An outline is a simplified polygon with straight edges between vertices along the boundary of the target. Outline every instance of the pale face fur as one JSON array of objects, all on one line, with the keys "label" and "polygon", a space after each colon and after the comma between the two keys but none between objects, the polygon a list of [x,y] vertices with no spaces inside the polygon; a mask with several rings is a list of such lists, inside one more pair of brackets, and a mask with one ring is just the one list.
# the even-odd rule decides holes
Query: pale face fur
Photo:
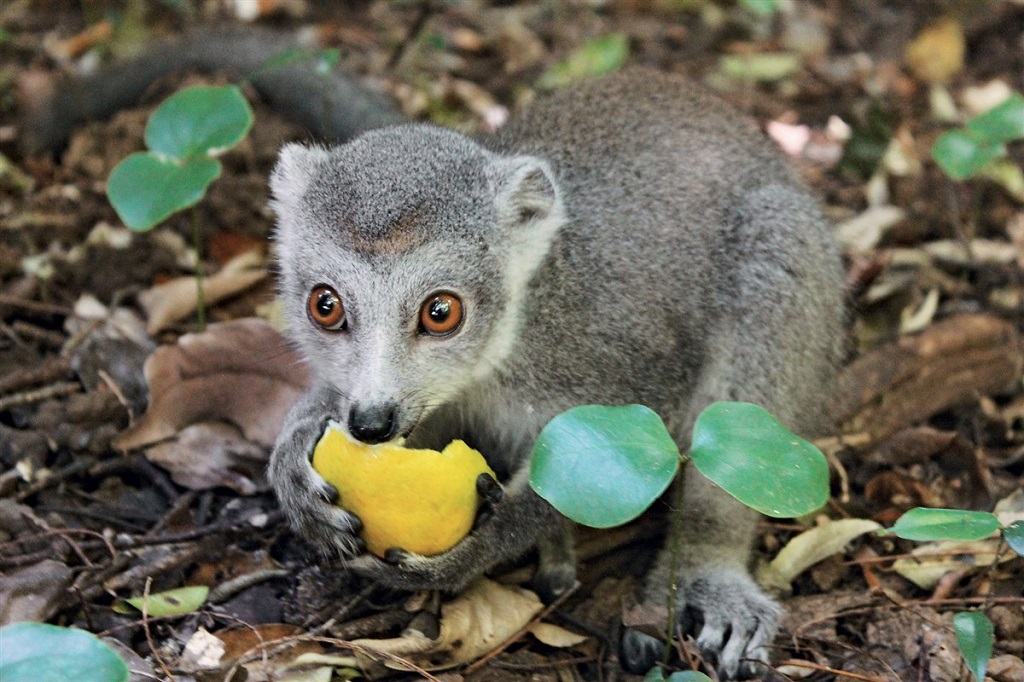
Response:
[{"label": "pale face fur", "polygon": [[[528,282],[544,258],[562,219],[561,203],[546,164],[532,157],[498,157],[458,134],[422,125],[373,132],[347,145],[329,151],[292,145],[285,148],[272,178],[273,204],[280,218],[276,239],[281,267],[281,295],[290,336],[301,346],[319,380],[337,395],[337,420],[343,424],[351,408],[396,407],[396,437],[408,436],[430,411],[453,401],[471,385],[488,380],[511,353],[518,337],[522,306]],[[439,291],[454,294],[462,301],[463,320],[456,332],[440,338],[424,334],[419,325],[421,305]],[[309,292],[320,283],[337,290],[346,312],[346,329],[326,332],[315,325],[307,314]],[[439,184],[434,181],[441,172],[458,181]]]}]

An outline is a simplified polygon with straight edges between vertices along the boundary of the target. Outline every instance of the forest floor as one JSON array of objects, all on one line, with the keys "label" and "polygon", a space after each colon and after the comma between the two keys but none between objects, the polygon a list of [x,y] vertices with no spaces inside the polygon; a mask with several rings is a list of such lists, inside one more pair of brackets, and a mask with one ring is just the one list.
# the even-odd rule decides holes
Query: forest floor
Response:
[{"label": "forest floor", "polygon": [[[287,352],[271,327],[239,319],[274,315],[267,177],[282,142],[308,137],[249,93],[257,113],[250,137],[223,158],[225,169],[197,210],[214,328],[199,337],[193,312],[191,214],[179,214],[148,233],[129,233],[106,200],[105,179],[121,157],[143,148],[143,126],[157,103],[184,83],[210,82],[210,75],[185,74],[158,82],[135,108],[79,127],[59,154],[22,154],[19,142],[34,125],[26,112],[65,74],[93,68],[98,60],[208,22],[254,22],[285,31],[311,27],[323,45],[340,48],[342,64],[394,97],[408,116],[474,131],[487,130],[537,95],[540,77],[588,49],[601,59],[617,48],[591,39],[618,33],[628,37],[628,62],[691,75],[753,118],[784,148],[822,201],[843,247],[850,291],[849,360],[833,407],[839,427],[819,444],[833,464],[833,498],[815,519],[760,524],[756,553],[767,562],[803,530],[839,519],[871,519],[885,526],[916,505],[999,512],[1004,525],[1024,517],[1024,363],[1020,335],[1024,328],[1024,149],[1011,144],[1001,179],[951,180],[931,158],[937,136],[1024,87],[1024,3],[1005,0],[883,2],[878,0],[779,0],[777,11],[760,14],[739,3],[704,0],[609,0],[593,2],[313,2],[309,0],[141,2],[4,0],[0,19],[0,624],[27,619],[81,627],[112,641],[139,679],[327,680],[386,674],[415,680],[419,673],[389,671],[353,658],[341,641],[394,638],[407,629],[437,634],[438,596],[393,593],[315,561],[283,520],[263,473],[275,422],[305,380],[280,354]],[[967,681],[951,623],[954,612],[983,608],[996,628],[989,676],[996,682],[1024,681],[1024,561],[996,538],[967,543],[917,543],[868,532],[776,584],[787,614],[773,649],[771,679]],[[443,657],[460,664],[434,676],[448,680],[628,680],[617,664],[618,629],[665,527],[657,506],[645,518],[614,531],[579,530],[580,586],[543,617],[555,629],[524,634],[536,608],[515,620],[523,593],[507,589],[461,630],[446,609],[438,651],[412,658],[424,665]],[[212,588],[204,605],[179,616],[141,615],[120,600],[188,585]],[[464,664],[490,628],[517,635],[505,649],[467,668]],[[530,560],[498,577],[502,583],[524,582]],[[286,669],[302,653],[335,656]],[[269,384],[273,404],[253,402]]]}]

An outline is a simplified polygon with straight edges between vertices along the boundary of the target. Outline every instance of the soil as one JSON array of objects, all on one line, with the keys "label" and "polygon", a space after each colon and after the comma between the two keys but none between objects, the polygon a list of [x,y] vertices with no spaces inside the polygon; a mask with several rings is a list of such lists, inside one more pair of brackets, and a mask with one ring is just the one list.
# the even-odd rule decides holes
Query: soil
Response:
[{"label": "soil", "polygon": [[[284,31],[313,27],[323,44],[341,49],[341,67],[366,77],[396,99],[408,116],[478,132],[535,97],[537,78],[597,36],[619,31],[629,37],[629,62],[688,74],[712,87],[782,143],[821,200],[843,243],[850,287],[849,361],[835,399],[836,431],[818,442],[833,464],[833,498],[816,518],[760,524],[757,555],[767,561],[801,531],[830,519],[872,519],[887,526],[909,508],[920,506],[1006,512],[1004,519],[1024,518],[1024,353],[1024,209],[1021,189],[987,179],[950,180],[934,162],[928,150],[950,123],[942,113],[966,116],[982,85],[1024,93],[1024,4],[1000,0],[889,3],[876,0],[786,0],[765,17],[726,0],[610,0],[594,2],[315,2],[308,0],[155,3],[9,0],[0,7],[0,572],[0,624],[27,619],[81,627],[116,644],[138,679],[244,679],[285,679],[284,665],[302,651],[348,653],[339,640],[394,636],[436,602],[384,590],[317,560],[287,526],[261,473],[269,446],[235,432],[229,442],[247,441],[256,465],[185,479],[145,447],[120,449],[117,442],[146,412],[150,390],[141,367],[152,350],[199,328],[194,314],[171,319],[155,330],[144,294],[162,282],[191,274],[192,213],[179,213],[151,232],[128,233],[106,199],[105,179],[119,159],[142,148],[146,118],[162,99],[187,83],[227,81],[231,74],[178,74],[155,83],[137,106],[78,127],[65,149],[24,155],[19,143],[34,121],[25,116],[64,75],[206,22],[242,23],[231,8],[261,8],[255,23]],[[771,680],[969,680],[951,627],[954,612],[983,608],[995,626],[995,646],[988,674],[996,682],[1024,681],[1024,561],[1002,543],[938,547],[952,561],[921,586],[907,578],[914,543],[871,532],[798,575],[786,589],[784,630],[775,641]],[[446,680],[629,680],[617,663],[617,639],[625,600],[637,592],[647,561],[664,536],[660,504],[642,520],[616,531],[579,530],[580,587],[545,617],[588,640],[565,649],[522,636],[480,666],[436,674]],[[274,217],[267,204],[267,178],[281,144],[309,136],[247,89],[257,120],[248,139],[223,157],[225,172],[197,208],[205,274],[214,276],[239,254],[251,254],[263,268]],[[201,609],[185,616],[155,617],[113,607],[120,599],[185,585],[209,585],[217,593]],[[265,314],[274,292],[272,269],[210,307],[211,322]],[[794,67],[779,77],[727,75],[729,59],[758,64],[765,53],[795,55]],[[185,648],[206,630],[228,644],[226,656],[204,670]],[[1020,169],[1024,148],[1010,143],[1007,159]],[[512,579],[528,575],[529,560],[508,570]],[[925,50],[924,65],[907,56],[911,44]],[[700,664],[691,641],[679,650]]]}]

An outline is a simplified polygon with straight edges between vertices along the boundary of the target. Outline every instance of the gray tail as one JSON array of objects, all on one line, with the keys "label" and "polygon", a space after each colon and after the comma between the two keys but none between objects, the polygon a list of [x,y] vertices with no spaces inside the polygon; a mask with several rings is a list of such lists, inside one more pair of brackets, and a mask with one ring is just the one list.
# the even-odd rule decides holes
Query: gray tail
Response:
[{"label": "gray tail", "polygon": [[53,152],[63,148],[75,126],[89,121],[106,119],[118,111],[135,105],[153,83],[168,74],[190,70],[229,72],[250,82],[269,105],[291,120],[307,128],[314,137],[326,142],[344,141],[366,130],[400,122],[404,119],[390,99],[362,84],[353,76],[337,69],[325,74],[318,72],[310,59],[303,59],[265,68],[269,60],[299,45],[297,38],[287,33],[249,27],[242,28],[208,28],[195,31],[187,36],[152,47],[139,55],[111,65],[88,77],[69,78],[58,84],[51,98],[27,113],[22,139],[25,153]]}]

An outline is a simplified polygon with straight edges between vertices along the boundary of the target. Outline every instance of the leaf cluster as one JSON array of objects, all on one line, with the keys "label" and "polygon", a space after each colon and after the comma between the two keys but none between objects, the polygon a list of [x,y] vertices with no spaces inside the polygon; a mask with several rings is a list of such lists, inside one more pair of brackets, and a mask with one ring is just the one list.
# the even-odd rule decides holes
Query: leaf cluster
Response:
[{"label": "leaf cluster", "polygon": [[945,132],[936,140],[931,150],[933,158],[950,178],[959,181],[982,174],[998,159],[1007,156],[1006,143],[1024,139],[1024,96],[1016,93],[1002,103],[972,118],[962,127]]},{"label": "leaf cluster", "polygon": [[144,136],[148,151],[134,153],[122,160],[112,171],[107,186],[108,197],[122,221],[133,231],[147,231],[178,211],[194,206],[204,197],[208,186],[222,173],[222,165],[215,157],[235,146],[246,136],[253,123],[253,112],[238,86],[222,86],[193,86],[177,92],[162,103],[148,120]]}]

